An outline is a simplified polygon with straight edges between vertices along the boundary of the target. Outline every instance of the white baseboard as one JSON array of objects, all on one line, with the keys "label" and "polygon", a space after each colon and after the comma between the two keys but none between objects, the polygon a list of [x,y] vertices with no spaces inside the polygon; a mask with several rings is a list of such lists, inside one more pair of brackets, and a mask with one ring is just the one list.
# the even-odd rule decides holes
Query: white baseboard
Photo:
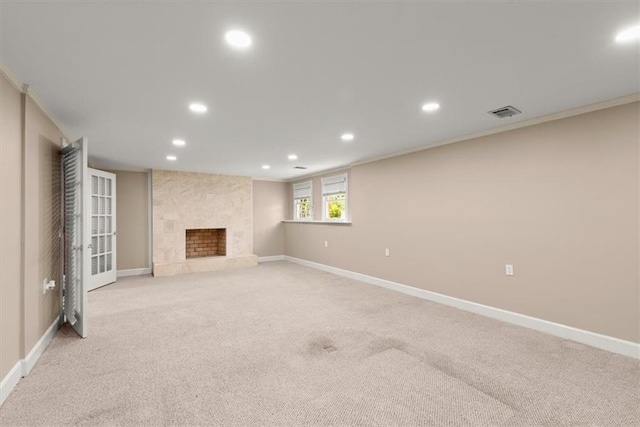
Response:
[{"label": "white baseboard", "polygon": [[277,255],[273,256],[270,256],[258,257],[258,263],[269,262],[277,261],[281,261],[285,260],[285,256],[283,255]]},{"label": "white baseboard", "polygon": [[123,277],[141,275],[151,274],[153,269],[149,268],[134,268],[136,269],[131,269],[117,270],[117,277]]},{"label": "white baseboard", "polygon": [[0,383],[0,405],[2,405],[21,378],[29,374],[46,348],[54,337],[60,325],[60,319],[57,317],[44,334],[34,346],[25,358],[18,361]]},{"label": "white baseboard", "polygon": [[497,308],[429,291],[374,277],[326,265],[284,255],[285,260],[367,283],[404,293],[413,296],[453,307],[520,326],[532,329],[562,338],[567,339],[626,356],[640,359],[640,344],[568,326]]},{"label": "white baseboard", "polygon": [[2,380],[0,383],[0,406],[1,406],[22,377],[22,360],[19,360]]},{"label": "white baseboard", "polygon": [[24,359],[22,361],[22,375],[23,377],[29,374],[42,354],[53,338],[60,326],[60,319],[57,317],[44,334],[34,346]]}]

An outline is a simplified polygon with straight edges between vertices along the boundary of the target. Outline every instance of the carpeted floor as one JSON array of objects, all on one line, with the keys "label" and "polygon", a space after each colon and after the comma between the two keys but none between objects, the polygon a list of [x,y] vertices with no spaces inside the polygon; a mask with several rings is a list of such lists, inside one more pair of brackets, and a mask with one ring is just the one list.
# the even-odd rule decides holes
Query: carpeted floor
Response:
[{"label": "carpeted floor", "polygon": [[89,338],[81,340],[67,327],[60,330],[29,376],[20,382],[0,410],[0,425],[211,425],[236,426],[373,425],[383,426],[524,425],[640,425],[640,370],[639,361],[291,263],[275,262],[248,269],[156,279],[149,277],[128,278],[90,293]]}]

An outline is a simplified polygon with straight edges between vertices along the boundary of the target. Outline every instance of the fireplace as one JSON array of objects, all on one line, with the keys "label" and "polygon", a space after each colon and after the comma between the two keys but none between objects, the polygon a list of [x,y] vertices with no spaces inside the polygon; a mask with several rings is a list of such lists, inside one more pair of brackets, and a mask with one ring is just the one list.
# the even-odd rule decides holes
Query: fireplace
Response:
[{"label": "fireplace", "polygon": [[186,237],[185,241],[186,245],[186,259],[218,256],[226,256],[226,228],[216,228],[214,229],[186,229]]},{"label": "fireplace", "polygon": [[257,266],[257,256],[253,254],[252,221],[253,217],[252,198],[252,178],[246,177],[156,170],[152,170],[153,223],[153,273],[155,277],[214,271]]}]

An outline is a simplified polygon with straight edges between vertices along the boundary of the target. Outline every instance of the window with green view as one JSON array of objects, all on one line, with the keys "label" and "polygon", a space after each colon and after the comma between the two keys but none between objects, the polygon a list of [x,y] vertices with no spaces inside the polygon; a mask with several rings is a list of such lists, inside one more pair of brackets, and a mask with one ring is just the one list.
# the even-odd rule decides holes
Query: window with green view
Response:
[{"label": "window with green view", "polygon": [[344,174],[336,176],[328,177],[322,179],[323,209],[323,220],[338,221],[347,221],[347,174]]},{"label": "window with green view", "polygon": [[302,182],[293,184],[293,220],[312,220],[312,181]]}]

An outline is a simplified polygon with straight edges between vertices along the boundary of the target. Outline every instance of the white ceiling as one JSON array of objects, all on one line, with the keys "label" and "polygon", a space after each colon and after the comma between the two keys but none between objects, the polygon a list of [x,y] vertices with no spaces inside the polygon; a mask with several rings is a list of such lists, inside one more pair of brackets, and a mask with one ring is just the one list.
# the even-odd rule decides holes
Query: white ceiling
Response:
[{"label": "white ceiling", "polygon": [[[286,179],[422,146],[563,110],[640,92],[638,43],[616,44],[615,33],[640,21],[639,2],[351,2],[121,2],[1,2],[1,61],[26,83],[72,138],[88,136],[92,160],[101,165],[124,168],[157,168]],[[253,37],[252,49],[235,52],[223,42],[226,29],[245,28]],[[486,111],[511,104],[524,112],[511,119],[495,119]],[[203,101],[210,109],[204,116],[196,116],[186,108],[191,101]],[[434,99],[443,107],[433,115],[421,112],[420,105]],[[355,140],[346,144],[339,137],[345,130],[355,133]],[[170,141],[178,137],[187,140],[186,147],[175,148]],[[176,163],[165,160],[168,153],[178,156]],[[297,161],[286,160],[291,152],[300,156]],[[306,171],[294,170],[295,165],[308,166]]]}]

